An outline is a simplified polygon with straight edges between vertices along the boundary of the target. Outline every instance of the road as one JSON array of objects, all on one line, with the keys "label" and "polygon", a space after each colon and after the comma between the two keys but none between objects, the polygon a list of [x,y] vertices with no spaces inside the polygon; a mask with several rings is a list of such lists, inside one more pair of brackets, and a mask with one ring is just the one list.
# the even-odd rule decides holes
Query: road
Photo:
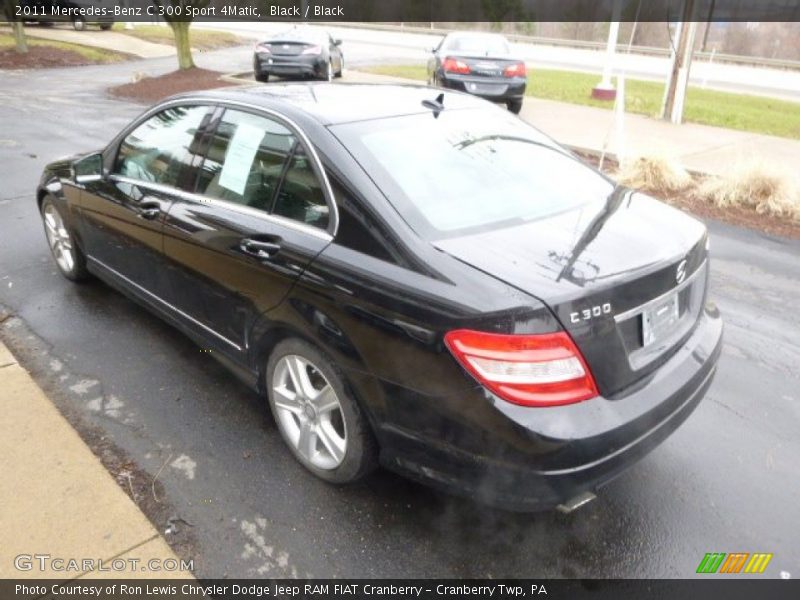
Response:
[{"label": "road", "polygon": [[[691,65],[690,84],[726,91],[762,95],[796,101],[800,101],[800,71],[796,71],[707,62],[697,60]],[[430,49],[440,41],[442,36],[394,31],[386,31],[337,26],[325,28],[334,36],[343,40],[347,58],[357,61],[407,63],[425,64],[430,54]],[[595,50],[515,43],[513,47],[515,54],[528,63],[534,76],[537,68],[572,70],[601,74],[605,61],[605,52]],[[624,73],[626,77],[665,82],[670,66],[669,59],[664,57],[619,53],[615,56],[614,73]],[[250,22],[198,22],[193,26],[231,31],[243,37],[257,39],[286,29],[287,24]]]},{"label": "road", "polygon": [[[0,335],[16,350],[63,411],[77,413],[125,451],[141,468],[158,477],[178,516],[191,524],[196,541],[195,567],[200,577],[691,577],[705,552],[770,552],[775,554],[765,576],[800,575],[800,391],[800,288],[800,244],[710,222],[713,261],[711,293],[726,319],[726,340],[716,381],[697,411],[672,437],[636,466],[606,487],[596,501],[567,517],[554,512],[523,516],[490,510],[436,493],[383,471],[356,487],[333,488],[307,475],[285,449],[260,400],[178,332],[99,282],[76,286],[61,277],[50,259],[32,194],[44,163],[63,154],[100,147],[143,107],[106,98],[102,88],[129,80],[133,71],[159,72],[174,69],[172,60],[157,59],[133,64],[18,73],[0,71],[0,162],[3,174],[0,192],[0,302],[13,316],[0,325]],[[211,68],[242,58],[239,50],[201,54],[199,64]]]}]

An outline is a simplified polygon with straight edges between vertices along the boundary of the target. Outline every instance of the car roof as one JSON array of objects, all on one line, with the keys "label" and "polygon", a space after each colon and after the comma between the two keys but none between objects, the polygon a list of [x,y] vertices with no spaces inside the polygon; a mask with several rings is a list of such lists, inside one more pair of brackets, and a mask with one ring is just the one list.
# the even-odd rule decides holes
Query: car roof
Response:
[{"label": "car roof", "polygon": [[442,93],[444,110],[454,110],[486,107],[486,101],[463,93],[417,85],[334,83],[289,83],[285,84],[264,84],[234,88],[226,88],[180,95],[172,98],[183,98],[200,99],[211,102],[219,101],[238,102],[279,111],[291,118],[311,118],[324,125],[378,119],[429,112],[431,108],[423,107],[423,101],[434,101]]}]

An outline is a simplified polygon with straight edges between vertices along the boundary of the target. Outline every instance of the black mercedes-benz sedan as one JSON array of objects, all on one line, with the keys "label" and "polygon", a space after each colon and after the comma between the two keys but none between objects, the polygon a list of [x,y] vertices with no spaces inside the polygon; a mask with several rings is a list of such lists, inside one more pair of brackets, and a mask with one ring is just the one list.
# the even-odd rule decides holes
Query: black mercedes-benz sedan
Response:
[{"label": "black mercedes-benz sedan", "polygon": [[143,113],[99,152],[60,160],[47,166],[35,193],[56,265],[67,278],[78,281],[94,275],[144,305],[190,336],[265,398],[288,447],[301,464],[324,481],[343,483],[358,480],[379,464],[420,481],[506,508],[525,510],[575,505],[665,440],[697,406],[712,381],[721,347],[722,325],[717,309],[706,299],[709,268],[707,229],[699,221],[646,195],[621,187],[506,110],[469,95],[415,86],[292,84],[198,93],[170,98]]},{"label": "black mercedes-benz sedan", "polygon": [[505,103],[510,111],[517,114],[521,111],[527,83],[527,72],[525,62],[513,56],[508,42],[502,35],[496,34],[472,32],[453,32],[444,37],[439,44],[431,50],[432,54],[427,63],[428,83],[432,86],[462,91],[499,103]]},{"label": "black mercedes-benz sedan", "polygon": [[255,80],[267,83],[271,74],[286,78],[312,78],[330,81],[336,77],[341,77],[344,67],[344,58],[341,46],[341,40],[332,38],[326,31],[304,26],[294,28],[257,43],[254,49],[253,66]]}]

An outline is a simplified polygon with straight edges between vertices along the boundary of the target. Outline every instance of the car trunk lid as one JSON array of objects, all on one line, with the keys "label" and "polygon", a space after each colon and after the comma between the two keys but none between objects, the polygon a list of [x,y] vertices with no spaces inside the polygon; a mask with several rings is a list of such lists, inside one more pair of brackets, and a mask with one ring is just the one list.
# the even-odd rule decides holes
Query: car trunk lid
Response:
[{"label": "car trunk lid", "polygon": [[644,195],[617,188],[603,206],[586,205],[524,224],[435,241],[436,247],[452,256],[529,294],[548,304],[581,350],[603,395],[611,396],[655,370],[690,332],[698,318],[705,295],[707,271],[706,231],[703,224],[679,211]]}]

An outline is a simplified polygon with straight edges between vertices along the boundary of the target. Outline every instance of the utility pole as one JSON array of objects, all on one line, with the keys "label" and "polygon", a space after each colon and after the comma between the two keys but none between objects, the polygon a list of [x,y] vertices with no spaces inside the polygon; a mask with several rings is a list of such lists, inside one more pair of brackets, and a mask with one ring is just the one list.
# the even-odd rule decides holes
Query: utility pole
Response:
[{"label": "utility pole", "polygon": [[709,31],[713,21],[713,15],[715,7],[716,0],[711,0],[704,34],[701,49],[702,52],[706,52],[707,46]]},{"label": "utility pole", "polygon": [[672,57],[672,64],[663,102],[662,119],[678,124],[682,123],[684,101],[697,29],[697,22],[692,20],[695,5],[694,0],[684,0],[681,20],[679,27],[678,43]]}]

